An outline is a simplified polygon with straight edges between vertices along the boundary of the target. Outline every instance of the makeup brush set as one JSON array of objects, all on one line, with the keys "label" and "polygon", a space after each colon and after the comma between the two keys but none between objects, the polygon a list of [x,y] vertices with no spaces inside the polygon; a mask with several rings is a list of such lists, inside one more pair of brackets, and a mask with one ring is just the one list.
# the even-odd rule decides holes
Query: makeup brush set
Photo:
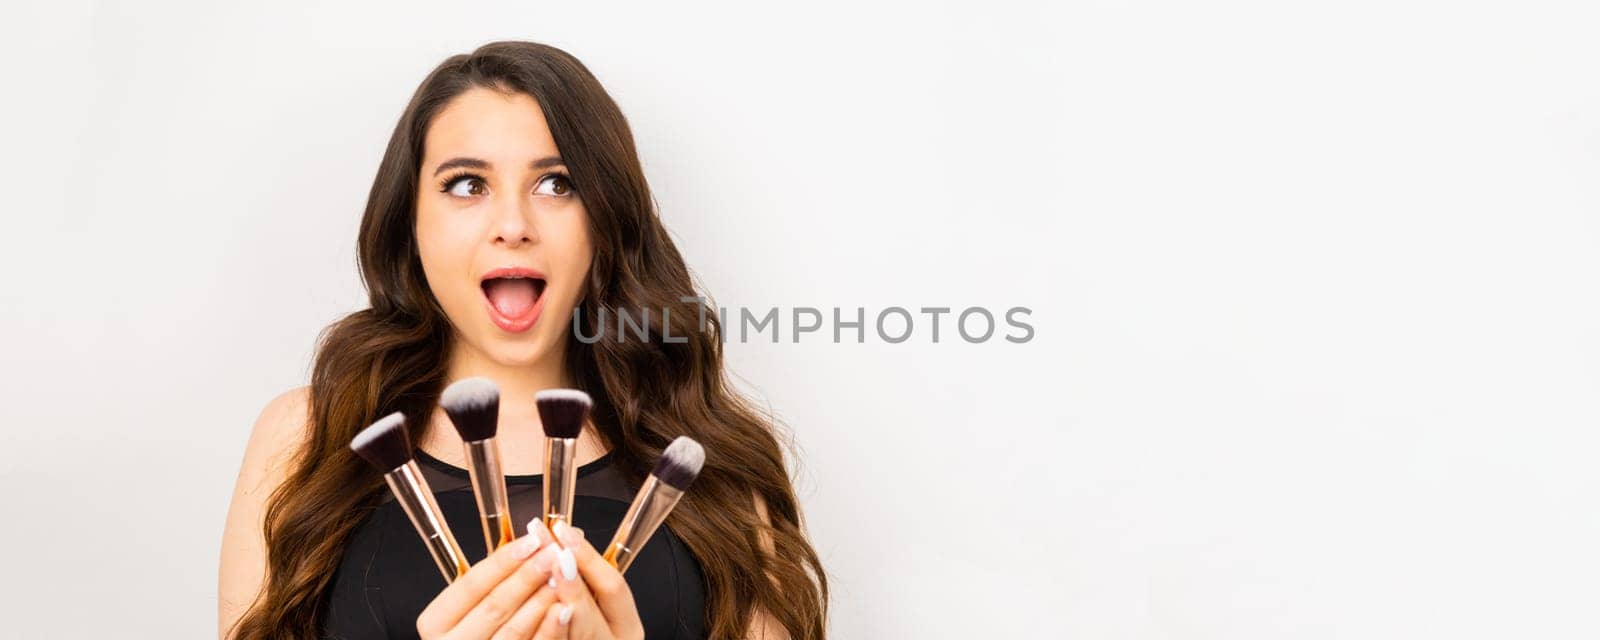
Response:
[{"label": "makeup brush set", "polygon": [[[448,583],[467,571],[470,565],[449,528],[426,481],[414,461],[405,415],[395,412],[378,420],[353,437],[350,449],[383,473],[387,484],[418,533]],[[499,388],[487,378],[466,378],[450,385],[441,395],[440,404],[464,441],[467,467],[489,552],[515,539],[496,441],[499,403]],[[701,470],[705,459],[702,446],[688,437],[678,437],[663,452],[650,476],[642,485],[603,556],[620,572],[625,572],[647,540],[663,522]],[[535,402],[546,437],[542,521],[550,528],[563,521],[571,526],[578,468],[575,459],[578,437],[593,402],[585,392],[572,389],[552,389],[536,393]]]}]

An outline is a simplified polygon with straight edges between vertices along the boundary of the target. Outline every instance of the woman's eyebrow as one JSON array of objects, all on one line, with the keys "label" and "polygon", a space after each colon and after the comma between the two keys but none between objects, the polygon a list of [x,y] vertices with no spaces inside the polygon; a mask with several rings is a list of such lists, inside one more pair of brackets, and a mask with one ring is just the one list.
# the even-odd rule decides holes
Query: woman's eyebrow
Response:
[{"label": "woman's eyebrow", "polygon": [[559,156],[549,156],[532,161],[529,165],[530,169],[536,170],[556,166],[560,166],[564,165],[563,159]]},{"label": "woman's eyebrow", "polygon": [[487,169],[491,166],[488,162],[480,159],[465,157],[456,157],[443,162],[435,169],[435,177],[446,170],[459,167],[482,169]]},{"label": "woman's eyebrow", "polygon": [[[449,169],[461,167],[486,170],[492,167],[490,163],[481,159],[466,157],[457,157],[442,162],[435,170],[435,176]],[[549,156],[532,161],[529,166],[533,170],[564,165],[563,159],[558,156]]]}]

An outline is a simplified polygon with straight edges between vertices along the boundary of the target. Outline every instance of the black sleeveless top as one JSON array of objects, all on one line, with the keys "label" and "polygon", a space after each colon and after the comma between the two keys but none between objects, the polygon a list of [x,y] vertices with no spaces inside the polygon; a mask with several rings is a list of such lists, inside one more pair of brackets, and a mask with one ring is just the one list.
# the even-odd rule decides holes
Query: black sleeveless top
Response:
[{"label": "black sleeveless top", "polygon": [[[386,489],[382,503],[359,525],[344,553],[328,595],[323,636],[340,640],[362,640],[372,638],[417,638],[415,618],[447,584],[403,511]],[[705,638],[704,580],[699,564],[687,548],[664,524],[648,541],[624,576],[630,587],[648,640]],[[579,468],[572,522],[583,531],[590,544],[600,551],[610,542],[636,492],[611,465],[609,453]],[[453,534],[471,563],[485,557],[485,542],[467,472],[417,450],[417,461]],[[542,475],[506,476],[510,510],[519,536],[525,523],[542,511]]]}]

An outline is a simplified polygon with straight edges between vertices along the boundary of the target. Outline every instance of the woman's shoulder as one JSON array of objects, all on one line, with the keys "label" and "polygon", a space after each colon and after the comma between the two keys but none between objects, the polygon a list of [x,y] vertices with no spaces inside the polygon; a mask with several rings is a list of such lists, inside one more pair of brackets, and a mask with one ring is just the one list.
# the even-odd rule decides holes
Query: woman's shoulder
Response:
[{"label": "woman's shoulder", "polygon": [[302,387],[279,394],[265,405],[251,430],[237,477],[225,524],[219,571],[219,634],[225,635],[255,599],[266,577],[266,551],[261,532],[266,502],[288,474],[288,467],[305,435],[309,421],[310,399],[309,389]]},{"label": "woman's shoulder", "polygon": [[302,424],[310,405],[310,386],[300,386],[280,393],[271,399],[266,405],[262,413],[263,416],[273,416],[281,419],[299,417]]},{"label": "woman's shoulder", "polygon": [[246,487],[257,488],[264,480],[268,483],[285,475],[287,463],[292,460],[299,445],[304,442],[310,420],[310,387],[299,387],[279,394],[270,400],[260,412],[249,434],[239,475]]},{"label": "woman's shoulder", "polygon": [[262,412],[262,417],[273,417],[281,420],[298,416],[303,423],[310,406],[310,386],[300,386],[280,393],[268,401]]},{"label": "woman's shoulder", "polygon": [[260,413],[252,429],[249,449],[258,444],[273,452],[281,452],[302,440],[306,433],[310,417],[310,387],[303,386],[280,393],[269,401]]}]

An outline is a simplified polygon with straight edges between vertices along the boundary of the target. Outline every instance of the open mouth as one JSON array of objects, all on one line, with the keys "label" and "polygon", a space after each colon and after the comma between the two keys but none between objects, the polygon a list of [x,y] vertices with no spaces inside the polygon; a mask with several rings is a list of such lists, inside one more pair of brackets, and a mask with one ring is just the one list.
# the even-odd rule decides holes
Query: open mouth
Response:
[{"label": "open mouth", "polygon": [[501,270],[487,275],[480,283],[490,310],[491,320],[503,329],[515,332],[526,330],[536,321],[546,283],[545,279],[536,273],[519,270]]}]

